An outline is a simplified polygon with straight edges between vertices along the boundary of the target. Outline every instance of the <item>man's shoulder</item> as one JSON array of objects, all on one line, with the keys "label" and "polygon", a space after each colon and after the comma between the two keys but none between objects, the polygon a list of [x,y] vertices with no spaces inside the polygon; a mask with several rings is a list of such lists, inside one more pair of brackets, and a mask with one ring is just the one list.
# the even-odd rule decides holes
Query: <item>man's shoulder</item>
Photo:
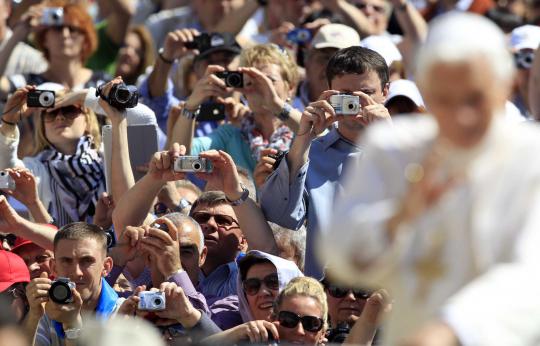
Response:
[{"label": "man's shoulder", "polygon": [[371,125],[367,130],[360,142],[360,146],[365,147],[369,146],[379,148],[383,150],[395,150],[400,151],[422,147],[432,142],[437,135],[438,131],[438,127],[434,118],[431,115],[421,114],[419,115],[410,115],[393,118],[393,122],[391,125],[383,122]]}]

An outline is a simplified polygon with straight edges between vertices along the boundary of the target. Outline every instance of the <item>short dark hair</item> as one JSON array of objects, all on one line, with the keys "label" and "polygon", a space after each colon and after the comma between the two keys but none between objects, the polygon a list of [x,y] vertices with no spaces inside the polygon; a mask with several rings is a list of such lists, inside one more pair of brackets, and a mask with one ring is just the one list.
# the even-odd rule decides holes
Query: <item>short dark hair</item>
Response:
[{"label": "short dark hair", "polygon": [[375,71],[378,75],[381,82],[381,87],[384,89],[389,80],[389,69],[384,59],[379,53],[367,48],[356,46],[352,46],[338,51],[332,56],[327,65],[326,70],[326,74],[329,86],[332,86],[332,81],[335,77],[347,74],[363,74],[368,71]]},{"label": "short dark hair", "polygon": [[229,205],[225,193],[221,191],[208,191],[202,193],[196,201],[194,202],[190,211],[190,215],[191,217],[198,207],[202,205],[210,207],[214,207],[220,205],[226,204]]},{"label": "short dark hair", "polygon": [[107,251],[107,238],[105,233],[102,228],[96,225],[83,222],[74,222],[66,225],[59,229],[55,235],[53,244],[55,250],[60,240],[64,239],[69,240],[95,239],[100,245],[106,255]]}]

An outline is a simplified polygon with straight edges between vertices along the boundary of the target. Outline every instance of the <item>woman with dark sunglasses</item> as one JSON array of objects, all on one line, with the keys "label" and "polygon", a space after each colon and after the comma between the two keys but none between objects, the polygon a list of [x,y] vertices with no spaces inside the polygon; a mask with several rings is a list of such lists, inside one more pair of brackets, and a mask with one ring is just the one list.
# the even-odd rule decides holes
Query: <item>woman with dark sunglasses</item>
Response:
[{"label": "woman with dark sunglasses", "polygon": [[272,308],[275,300],[279,293],[287,284],[292,279],[303,275],[294,262],[260,251],[252,250],[238,262],[239,269],[237,286],[239,305],[239,309],[242,319],[245,323],[208,338],[209,343],[215,344],[219,343],[232,344],[242,341],[259,342],[264,342],[270,339],[278,339],[278,330],[272,322]]}]

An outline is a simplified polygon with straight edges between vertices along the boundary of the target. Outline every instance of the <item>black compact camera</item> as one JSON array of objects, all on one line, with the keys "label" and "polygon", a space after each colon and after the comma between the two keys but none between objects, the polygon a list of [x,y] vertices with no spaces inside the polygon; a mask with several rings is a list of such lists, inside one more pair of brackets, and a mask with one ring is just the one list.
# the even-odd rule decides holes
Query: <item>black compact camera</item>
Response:
[{"label": "black compact camera", "polygon": [[49,296],[52,301],[58,304],[67,304],[73,302],[73,296],[71,290],[76,287],[75,283],[71,282],[68,278],[60,277],[51,282],[51,286],[49,289]]},{"label": "black compact camera", "polygon": [[350,328],[348,324],[346,323],[339,323],[336,328],[330,329],[327,334],[327,338],[329,343],[336,344],[342,344],[350,333]]},{"label": "black compact camera", "polygon": [[48,90],[34,90],[27,93],[27,106],[29,107],[50,108],[54,107],[55,101],[55,92]]},{"label": "black compact camera", "polygon": [[270,154],[269,157],[273,158],[275,161],[273,165],[272,164],[272,169],[275,170],[278,168],[281,161],[285,156],[288,153],[285,151],[278,151],[278,153],[276,154]]},{"label": "black compact camera", "polygon": [[117,242],[116,236],[115,232],[113,228],[108,228],[110,229],[104,230],[107,240],[107,248],[110,249],[116,246]]},{"label": "black compact camera", "polygon": [[103,84],[97,88],[96,92],[96,96],[100,97],[111,105],[119,110],[124,110],[127,108],[133,108],[137,106],[138,102],[139,95],[138,91],[136,87],[132,85],[127,85],[124,83],[119,83],[112,86],[107,98],[103,93],[103,88],[105,84]]},{"label": "black compact camera", "polygon": [[190,49],[196,49],[200,50],[205,47],[210,47],[211,45],[211,35],[207,33],[203,33],[199,35],[195,37],[194,37],[193,41],[187,42],[183,45],[187,48]]},{"label": "black compact camera", "polygon": [[201,104],[197,117],[197,121],[220,121],[225,120],[226,116],[225,115],[225,105],[221,103],[211,101]]},{"label": "black compact camera", "polygon": [[244,87],[244,80],[243,73],[235,71],[223,71],[221,72],[217,72],[216,75],[219,78],[224,80],[227,87],[240,88]]}]

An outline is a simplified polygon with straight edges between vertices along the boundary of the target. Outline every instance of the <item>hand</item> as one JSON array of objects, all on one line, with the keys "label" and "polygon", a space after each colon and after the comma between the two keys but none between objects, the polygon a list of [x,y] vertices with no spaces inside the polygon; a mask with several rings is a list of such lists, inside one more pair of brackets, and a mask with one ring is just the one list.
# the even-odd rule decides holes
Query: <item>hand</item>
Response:
[{"label": "hand", "polygon": [[134,316],[137,310],[138,305],[140,300],[139,293],[146,290],[146,286],[142,285],[137,287],[136,288],[132,295],[125,300],[119,308],[118,313],[118,314],[123,315]]},{"label": "hand", "polygon": [[171,276],[182,268],[180,257],[180,247],[178,237],[178,230],[174,224],[169,220],[165,218],[161,218],[156,221],[157,224],[161,224],[167,227],[168,231],[166,231],[151,227],[147,228],[146,236],[140,240],[140,248],[149,253],[154,260],[159,273],[166,279]]},{"label": "hand", "polygon": [[283,22],[279,27],[271,31],[269,39],[269,41],[282,47],[284,47],[293,48],[294,46],[291,42],[287,40],[287,33],[295,29],[295,25],[289,22]]},{"label": "hand", "polygon": [[432,322],[425,325],[420,329],[418,331],[414,332],[412,336],[408,337],[399,344],[401,346],[427,346],[431,345],[444,346],[458,346],[460,343],[454,331],[447,324],[437,321],[436,322]]},{"label": "hand", "polygon": [[95,214],[93,218],[93,223],[103,228],[103,229],[107,229],[111,227],[113,223],[112,220],[112,216],[115,206],[114,199],[105,192],[103,192],[99,198],[96,205]]},{"label": "hand", "polygon": [[358,96],[359,96],[362,107],[362,112],[353,118],[365,126],[376,121],[380,120],[384,120],[390,123],[392,123],[390,114],[387,108],[382,104],[376,102],[368,95],[360,91],[357,91],[352,94]]},{"label": "hand", "polygon": [[81,108],[83,107],[86,96],[88,92],[88,89],[84,89],[82,90],[74,91],[66,93],[63,95],[58,96],[55,100],[55,104],[53,108],[47,109],[47,112],[52,112],[58,109],[69,106],[75,106]]},{"label": "hand", "polygon": [[195,29],[182,29],[180,30],[176,30],[168,33],[165,40],[163,47],[163,57],[168,60],[172,61],[173,60],[180,59],[191,51],[195,54],[199,54],[198,50],[191,50],[185,47],[186,42],[192,42],[197,35],[201,34]]},{"label": "hand", "polygon": [[266,75],[256,68],[250,67],[243,67],[238,69],[238,71],[244,73],[245,77],[245,82],[243,90],[244,95],[249,99],[249,107],[255,112],[260,111],[276,115],[281,111],[285,103],[286,102],[279,97],[272,81]]},{"label": "hand", "polygon": [[166,309],[163,311],[156,312],[156,315],[161,318],[174,320],[182,324],[186,328],[190,328],[196,325],[201,317],[201,312],[193,307],[191,303],[181,287],[178,287],[175,283],[165,282],[160,285],[160,291],[165,292],[166,304]]},{"label": "hand", "polygon": [[[110,118],[112,123],[117,123],[125,119],[126,119],[126,110],[120,110],[112,106],[106,101],[100,97],[99,104],[103,109],[108,117]],[[119,84],[123,83],[122,77],[118,76],[109,82],[104,85],[101,90],[103,96],[107,98],[113,86]]]},{"label": "hand", "polygon": [[8,172],[11,177],[15,182],[16,186],[14,190],[5,190],[4,192],[9,195],[16,199],[28,207],[37,204],[39,200],[37,188],[37,182],[35,177],[28,169],[22,168],[14,168],[10,169],[6,169],[5,171]]},{"label": "hand", "polygon": [[444,159],[436,147],[427,156],[422,165],[418,166],[413,172],[406,173],[406,177],[410,182],[409,186],[406,193],[396,214],[388,221],[387,228],[387,233],[390,240],[394,239],[400,224],[411,222],[439,201],[442,196],[459,182],[462,178],[461,172],[452,172],[448,177],[441,177],[440,169]]},{"label": "hand", "polygon": [[27,98],[27,94],[32,91],[36,90],[36,87],[28,85],[15,91],[8,99],[4,107],[4,113],[2,113],[2,119],[8,122],[13,123],[18,123],[22,117],[27,117],[33,114],[34,108],[28,108],[26,102]]},{"label": "hand", "polygon": [[76,327],[80,327],[82,325],[82,321],[80,313],[82,305],[82,299],[79,293],[76,288],[72,288],[73,302],[66,304],[57,304],[50,300],[45,304],[45,311],[48,316],[52,319],[62,323],[65,329]]},{"label": "hand", "polygon": [[254,174],[253,174],[256,187],[259,188],[263,185],[269,175],[274,171],[273,166],[276,160],[268,155],[275,155],[279,152],[275,149],[268,148],[261,150],[261,158],[257,164],[254,170]]},{"label": "hand", "polygon": [[48,292],[51,286],[51,281],[48,276],[47,272],[42,272],[39,277],[32,280],[29,283],[26,287],[26,295],[29,305],[29,314],[35,317],[40,317],[44,315],[45,309],[45,303],[49,302],[49,297]]},{"label": "hand", "polygon": [[43,14],[43,11],[46,6],[43,4],[40,4],[29,7],[28,9],[21,17],[18,23],[16,24],[15,29],[20,29],[24,30],[25,34],[28,35],[31,30],[35,30],[41,26],[41,18]]},{"label": "hand", "polygon": [[128,226],[121,234],[119,238],[116,246],[110,250],[110,255],[113,259],[113,263],[123,267],[127,262],[128,262],[134,259],[137,255],[137,253],[140,248],[139,243],[141,239],[147,235],[148,231],[146,228],[140,227]]},{"label": "hand", "polygon": [[0,195],[0,232],[7,233],[14,233],[18,230],[21,223],[24,219],[11,207],[7,200],[5,196]]},{"label": "hand", "polygon": [[247,106],[236,100],[232,97],[228,97],[224,99],[220,97],[216,99],[217,101],[224,104],[226,117],[230,124],[240,129],[243,119],[252,111]]},{"label": "hand", "polygon": [[378,328],[381,324],[383,317],[390,312],[392,307],[391,300],[387,292],[383,288],[373,293],[367,300],[360,316],[356,319],[349,335],[343,344],[352,344],[371,345],[372,343]]},{"label": "hand", "polygon": [[205,152],[200,152],[200,157],[205,158],[211,161],[213,166],[213,171],[210,173],[198,174],[197,176],[202,179],[207,180],[208,184],[214,189],[223,191],[229,199],[234,200],[240,198],[243,190],[240,185],[240,181],[235,163],[231,156],[227,153],[223,151],[210,150]]},{"label": "hand", "polygon": [[247,340],[249,339],[250,343],[262,343],[268,341],[269,331],[273,336],[275,340],[279,340],[279,334],[277,328],[275,324],[264,320],[257,320],[245,323],[231,329],[230,330],[230,335],[227,339],[227,343],[237,343],[238,341]]},{"label": "hand", "polygon": [[150,162],[149,169],[147,174],[153,178],[154,180],[158,180],[164,183],[168,181],[173,181],[185,179],[185,173],[173,172],[174,162],[178,157],[185,155],[186,151],[185,146],[181,146],[177,143],[173,143],[171,150],[167,151],[156,152],[153,156]]},{"label": "hand", "polygon": [[232,89],[226,87],[225,81],[217,77],[214,73],[225,71],[225,68],[217,65],[209,65],[206,70],[205,75],[196,83],[192,93],[186,101],[185,106],[187,110],[194,111],[206,100],[212,97],[219,97],[226,98]]},{"label": "hand", "polygon": [[176,210],[181,201],[182,197],[177,188],[174,182],[169,182],[163,186],[163,187],[159,192],[157,196],[159,202],[163,203],[168,209],[172,211]]},{"label": "hand", "polygon": [[327,90],[322,93],[318,100],[309,104],[305,109],[301,117],[299,128],[297,136],[302,136],[306,135],[311,138],[315,138],[334,122],[335,122],[339,119],[333,108],[328,101],[331,96],[339,93],[339,91],[333,90]]}]

